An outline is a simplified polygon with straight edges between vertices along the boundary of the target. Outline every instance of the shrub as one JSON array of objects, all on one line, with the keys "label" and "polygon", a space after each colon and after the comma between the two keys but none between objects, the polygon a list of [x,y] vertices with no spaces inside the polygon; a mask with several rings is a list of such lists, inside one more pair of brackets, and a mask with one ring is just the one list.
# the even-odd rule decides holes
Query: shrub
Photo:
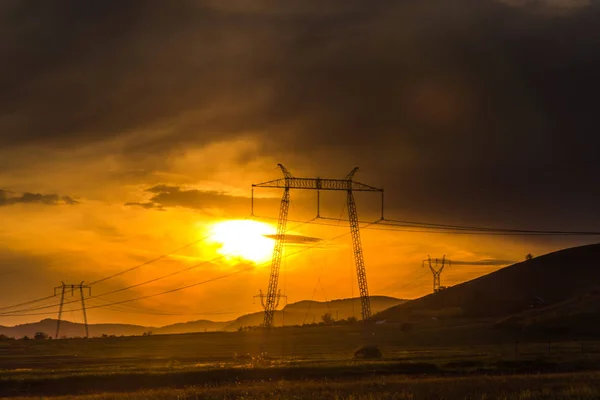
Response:
[{"label": "shrub", "polygon": [[328,325],[332,325],[334,322],[334,320],[331,313],[328,312],[328,313],[323,314],[321,317],[323,324]]},{"label": "shrub", "polygon": [[383,354],[382,353],[378,347],[374,345],[367,345],[369,346],[364,346],[358,349],[354,352],[354,358],[357,359],[378,359],[382,358]]},{"label": "shrub", "polygon": [[45,340],[49,338],[48,334],[47,334],[43,332],[36,332],[34,336],[34,339],[37,340]]}]

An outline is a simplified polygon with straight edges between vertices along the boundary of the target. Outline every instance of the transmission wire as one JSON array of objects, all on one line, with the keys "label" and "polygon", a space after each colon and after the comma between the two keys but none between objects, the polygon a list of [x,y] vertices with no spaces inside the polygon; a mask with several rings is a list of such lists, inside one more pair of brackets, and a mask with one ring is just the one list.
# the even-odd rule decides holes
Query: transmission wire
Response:
[{"label": "transmission wire", "polygon": [[[255,265],[251,265],[233,272],[184,286],[172,289],[157,293],[142,296],[130,299],[112,302],[105,305],[98,305],[90,307],[86,307],[87,310],[92,309],[101,308],[113,305],[124,304],[140,300],[159,296],[172,293],[183,290],[202,285],[223,279],[242,273],[260,266],[266,265],[269,261]],[[290,254],[285,257],[298,254],[308,250],[317,245],[310,245]],[[54,313],[46,312],[44,313],[36,313],[14,314],[8,316],[46,315]],[[326,240],[328,242],[336,240],[351,233],[347,232],[345,233]],[[62,312],[73,311],[79,311],[83,309],[77,309],[65,310]]]},{"label": "transmission wire", "polygon": [[[210,260],[199,263],[173,272],[150,280],[118,289],[105,293],[88,297],[88,299],[96,298],[105,296],[138,287],[164,279],[196,268],[202,265],[212,263],[229,255],[229,253],[223,254]],[[58,304],[42,307],[31,308],[0,313],[0,317],[5,316],[41,315],[53,314],[55,312],[49,312],[34,314],[17,314],[22,312],[34,311],[57,307],[60,303]],[[304,224],[309,223],[315,219],[313,218],[306,221],[299,221],[299,224],[293,227],[292,230]],[[63,302],[63,305],[68,304],[76,303],[78,300]],[[298,252],[290,254],[291,255],[295,254]]]}]

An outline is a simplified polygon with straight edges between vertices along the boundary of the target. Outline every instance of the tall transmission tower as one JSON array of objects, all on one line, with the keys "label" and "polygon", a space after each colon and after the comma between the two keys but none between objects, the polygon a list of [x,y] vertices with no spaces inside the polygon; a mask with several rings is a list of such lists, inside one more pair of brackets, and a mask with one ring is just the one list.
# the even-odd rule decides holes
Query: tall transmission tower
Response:
[{"label": "tall transmission tower", "polygon": [[343,179],[303,178],[295,177],[281,164],[277,164],[285,177],[279,179],[252,185],[252,214],[254,201],[254,188],[284,188],[280,207],[277,230],[270,273],[268,290],[264,304],[265,312],[263,326],[269,329],[272,325],[278,293],[277,289],[278,285],[279,272],[284,243],[289,206],[289,189],[317,190],[317,217],[320,217],[320,190],[335,191],[347,191],[347,205],[354,257],[357,273],[363,320],[367,320],[371,315],[371,310],[364,259],[360,235],[359,223],[353,191],[381,192],[381,219],[383,219],[383,189],[376,188],[353,180],[354,175],[359,168],[355,168]]},{"label": "tall transmission tower", "polygon": [[446,259],[444,255],[441,259],[437,259],[432,260],[430,256],[426,259],[422,261],[422,267],[425,267],[425,262],[429,262],[428,263],[429,268],[432,273],[433,277],[433,293],[436,293],[442,290],[444,287],[441,286],[441,275],[446,265],[451,266],[451,260]]},{"label": "tall transmission tower", "polygon": [[86,310],[84,298],[84,289],[88,290],[88,296],[91,296],[91,286],[87,285],[83,285],[83,281],[79,284],[66,284],[63,282],[61,282],[61,286],[54,287],[54,296],[56,296],[59,289],[61,293],[61,297],[58,315],[56,333],[55,338],[58,339],[59,337],[60,327],[65,294],[70,288],[71,296],[74,296],[76,291],[80,296],[83,316],[84,318],[85,333],[85,337],[88,338],[89,336],[88,324]]}]

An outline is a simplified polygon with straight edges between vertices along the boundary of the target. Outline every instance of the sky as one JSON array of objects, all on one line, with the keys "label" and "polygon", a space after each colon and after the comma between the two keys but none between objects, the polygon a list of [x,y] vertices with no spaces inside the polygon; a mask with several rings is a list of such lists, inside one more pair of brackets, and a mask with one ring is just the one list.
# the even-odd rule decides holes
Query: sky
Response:
[{"label": "sky", "polygon": [[[215,225],[228,220],[250,220],[250,184],[280,178],[279,162],[296,176],[342,178],[357,165],[356,180],[385,190],[385,217],[426,222],[531,229],[600,230],[600,188],[596,183],[600,171],[597,97],[600,92],[600,3],[592,0],[523,0],[275,1],[32,1],[4,0],[0,4],[0,207],[0,308],[54,294],[54,287],[64,283],[93,282],[198,241],[173,255],[92,286],[95,296],[188,268],[184,273],[88,301],[90,306],[144,296],[234,273],[229,277],[126,305],[89,309],[89,322],[122,322],[158,325],[197,319],[225,320],[262,309],[252,298],[267,286],[270,263],[223,255],[228,244],[215,240]],[[431,292],[432,277],[420,262],[429,255],[459,261],[442,274],[442,285],[452,285],[486,274],[508,263],[562,248],[597,241],[594,237],[545,238],[436,234],[365,229],[361,230],[370,294],[412,299]],[[297,238],[287,244],[280,285],[290,302],[306,299],[325,300],[358,295],[347,223],[335,226],[299,224],[315,215],[315,193],[293,191],[288,227]],[[277,218],[280,191],[256,189],[256,215]],[[47,315],[0,315],[0,326],[56,317],[56,297],[41,303]],[[373,194],[357,194],[358,214],[364,222],[379,218],[379,198]],[[344,194],[324,193],[321,214],[335,218],[345,215]],[[273,234],[273,219],[256,219],[247,241],[242,237],[236,241],[252,245],[258,231]],[[225,231],[225,243],[248,226],[243,223]],[[68,311],[64,318],[81,321],[80,312]]]}]

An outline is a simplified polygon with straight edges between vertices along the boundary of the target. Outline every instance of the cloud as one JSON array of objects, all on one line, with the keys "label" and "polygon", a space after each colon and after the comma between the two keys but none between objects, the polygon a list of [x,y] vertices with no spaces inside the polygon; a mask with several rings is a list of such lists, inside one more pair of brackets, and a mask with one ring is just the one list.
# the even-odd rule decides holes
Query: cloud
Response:
[{"label": "cloud", "polygon": [[55,205],[74,205],[79,203],[78,201],[69,196],[61,196],[57,194],[43,194],[26,192],[20,195],[15,195],[11,192],[0,189],[0,206],[7,206],[17,204],[32,204]]},{"label": "cloud", "polygon": [[147,202],[133,202],[127,203],[124,205],[141,207],[146,209],[165,210],[166,208],[177,207],[202,210],[216,207],[230,209],[248,208],[250,204],[250,198],[241,196],[235,196],[212,190],[186,189],[178,186],[162,185],[157,185],[146,190],[146,192],[153,194]]},{"label": "cloud", "polygon": [[[600,34],[600,3],[590,2],[582,13],[571,13],[559,23],[550,15],[527,12],[495,0],[398,2],[389,0],[376,2],[237,1],[226,5],[213,1],[139,1],[126,3],[66,0],[58,6],[15,1],[3,3],[0,14],[3,37],[0,71],[2,169],[9,170],[20,161],[12,155],[14,149],[94,148],[100,142],[116,143],[109,154],[118,164],[141,170],[168,169],[172,160],[209,143],[251,138],[260,144],[237,162],[260,157],[276,158],[292,169],[343,173],[355,165],[362,166],[360,180],[386,188],[390,213],[447,220],[513,226],[587,224],[600,199],[600,188],[589,184],[599,175],[596,99],[599,88],[600,55],[595,38]],[[221,193],[183,190],[157,192],[153,201],[136,203],[143,208],[175,207],[202,208],[219,200],[224,206],[242,205],[243,199]],[[576,6],[584,2],[546,0],[537,3]]]},{"label": "cloud", "polygon": [[124,204],[126,205],[124,206],[135,206],[140,207],[146,209],[152,209],[162,211],[166,210],[160,205],[156,204],[152,202],[129,202]]},{"label": "cloud", "polygon": [[[290,234],[285,234],[284,238],[284,242],[287,244],[309,245],[322,242],[323,238],[300,235]],[[272,239],[276,239],[278,235],[272,234],[266,234],[262,236]]]}]

